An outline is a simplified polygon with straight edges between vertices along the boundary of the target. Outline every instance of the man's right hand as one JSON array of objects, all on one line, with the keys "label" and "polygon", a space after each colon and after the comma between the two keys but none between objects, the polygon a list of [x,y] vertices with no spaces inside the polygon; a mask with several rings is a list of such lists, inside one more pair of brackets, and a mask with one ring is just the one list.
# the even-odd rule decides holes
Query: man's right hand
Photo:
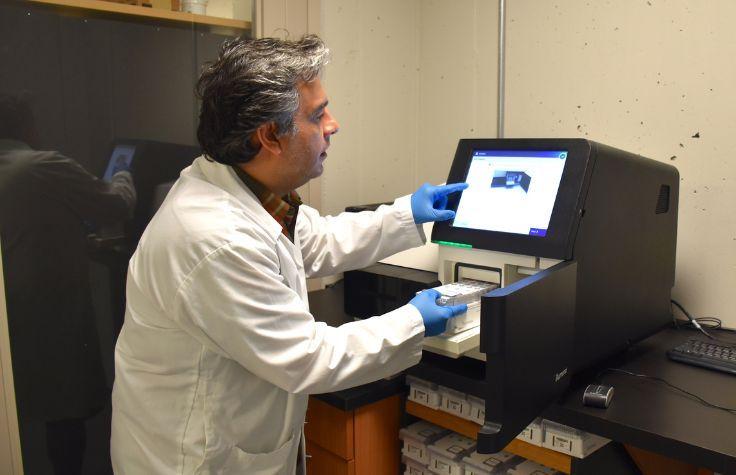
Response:
[{"label": "man's right hand", "polygon": [[466,304],[451,306],[443,306],[437,305],[436,300],[440,297],[440,293],[434,289],[429,289],[421,292],[408,303],[415,306],[420,313],[423,319],[425,328],[425,336],[434,336],[445,332],[447,321],[451,318],[466,312],[468,308]]}]

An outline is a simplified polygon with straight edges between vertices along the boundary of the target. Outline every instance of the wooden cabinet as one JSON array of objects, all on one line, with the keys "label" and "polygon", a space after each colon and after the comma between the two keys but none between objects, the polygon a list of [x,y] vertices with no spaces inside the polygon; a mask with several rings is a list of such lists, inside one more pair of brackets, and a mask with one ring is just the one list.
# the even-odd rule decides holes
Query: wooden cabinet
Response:
[{"label": "wooden cabinet", "polygon": [[334,474],[367,475],[395,474],[399,472],[400,456],[400,446],[398,435],[400,426],[401,402],[399,395],[395,395],[350,411],[344,411],[328,404],[314,397],[310,398],[306,419],[305,431],[308,475]]}]

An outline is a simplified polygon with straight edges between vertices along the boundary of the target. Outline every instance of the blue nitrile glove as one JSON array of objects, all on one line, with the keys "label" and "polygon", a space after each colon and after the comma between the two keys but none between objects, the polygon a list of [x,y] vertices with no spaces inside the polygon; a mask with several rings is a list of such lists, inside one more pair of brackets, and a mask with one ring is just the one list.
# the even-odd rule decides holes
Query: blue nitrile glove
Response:
[{"label": "blue nitrile glove", "polygon": [[463,190],[468,187],[468,183],[458,183],[447,185],[437,186],[433,186],[428,183],[424,183],[411,197],[411,207],[415,223],[418,224],[435,221],[444,221],[454,218],[455,212],[451,210],[445,210],[447,203],[449,194]]},{"label": "blue nitrile glove", "polygon": [[451,318],[466,312],[467,310],[467,305],[463,304],[451,306],[443,306],[437,305],[436,300],[440,297],[440,293],[434,289],[428,289],[421,292],[412,299],[409,303],[417,308],[421,315],[425,326],[425,336],[434,336],[445,332],[447,321]]}]

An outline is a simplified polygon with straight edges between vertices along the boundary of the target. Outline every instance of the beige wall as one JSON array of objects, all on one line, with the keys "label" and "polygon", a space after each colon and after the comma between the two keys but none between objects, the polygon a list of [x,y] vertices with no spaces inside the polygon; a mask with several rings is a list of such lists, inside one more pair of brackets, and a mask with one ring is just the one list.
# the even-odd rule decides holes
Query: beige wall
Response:
[{"label": "beige wall", "polygon": [[252,2],[256,0],[208,0],[206,7],[206,15],[224,18],[232,18],[240,20],[251,21],[252,19]]},{"label": "beige wall", "polygon": [[730,327],[736,327],[736,317],[732,297],[736,283],[736,161],[733,156],[736,149],[736,34],[732,24],[736,21],[736,2],[729,0],[693,2],[689,0],[621,0],[613,2],[574,0],[557,1],[509,0],[507,4],[507,99],[506,132],[507,137],[586,137],[677,166],[682,179],[680,192],[677,275],[674,297],[698,316],[718,316]]},{"label": "beige wall", "polygon": [[[681,174],[677,275],[674,297],[698,316],[718,316],[730,327],[736,327],[736,316],[730,297],[736,286],[736,161],[731,159],[736,147],[736,34],[732,26],[736,19],[736,2],[729,0],[621,0],[608,2],[584,0],[507,0],[506,137],[585,137],[675,165]],[[497,1],[352,1],[323,0],[322,34],[334,51],[334,61],[327,71],[326,84],[342,130],[334,140],[322,182],[323,211],[336,212],[348,204],[386,200],[411,191],[423,181],[444,181],[458,137],[495,137],[496,125]]]},{"label": "beige wall", "polygon": [[494,136],[496,128],[497,3],[485,1],[369,0],[359,1],[322,0],[322,34],[333,52],[333,61],[326,71],[325,83],[330,99],[330,107],[341,125],[340,133],[334,137],[322,181],[323,212],[338,213],[347,205],[391,200],[400,195],[411,193],[425,180],[435,183],[445,181],[459,137]]}]

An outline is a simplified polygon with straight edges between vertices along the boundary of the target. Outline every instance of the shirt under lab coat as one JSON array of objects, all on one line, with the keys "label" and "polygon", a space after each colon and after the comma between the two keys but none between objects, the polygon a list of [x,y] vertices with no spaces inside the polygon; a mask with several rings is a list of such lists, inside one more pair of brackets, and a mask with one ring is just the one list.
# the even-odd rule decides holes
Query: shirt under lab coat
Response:
[{"label": "shirt under lab coat", "polygon": [[111,451],[116,474],[293,474],[309,394],[334,391],[374,381],[408,368],[420,360],[424,330],[422,318],[416,308],[408,304],[390,313],[334,328],[315,321],[309,311],[305,277],[319,277],[366,266],[390,255],[424,243],[423,229],[414,223],[408,196],[373,212],[345,213],[335,217],[322,217],[309,206],[300,206],[294,243],[281,233],[281,228],[229,167],[201,157],[185,169],[143,235],[128,268],[126,319],[116,346]]}]

